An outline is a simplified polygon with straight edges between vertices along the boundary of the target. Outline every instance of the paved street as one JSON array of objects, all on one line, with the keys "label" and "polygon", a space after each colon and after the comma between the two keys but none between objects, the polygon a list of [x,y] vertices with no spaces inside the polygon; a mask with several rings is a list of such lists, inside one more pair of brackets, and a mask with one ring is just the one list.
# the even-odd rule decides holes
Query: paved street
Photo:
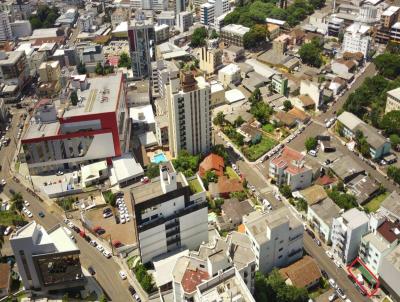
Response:
[{"label": "paved street", "polygon": [[[118,274],[120,267],[111,259],[107,259],[78,235],[76,236],[78,246],[81,252],[81,262],[84,267],[93,266],[96,272],[95,277],[103,288],[107,296],[113,301],[131,301],[133,300],[128,290],[128,282],[121,280]],[[6,195],[10,196],[10,190],[21,193],[24,199],[30,202],[29,208],[33,214],[35,220],[47,229],[51,228],[58,223],[62,223],[63,217],[57,208],[50,206],[45,203],[40,201],[27,192],[24,186],[13,181],[10,173],[9,164],[15,151],[15,145],[9,131],[7,134],[11,139],[10,146],[1,149],[0,154],[2,169],[0,173],[0,179],[4,178],[8,181],[3,191]],[[13,120],[13,126],[11,129],[11,133],[16,136],[18,120],[16,115]],[[38,214],[41,210],[46,214],[44,218],[40,218]]]}]

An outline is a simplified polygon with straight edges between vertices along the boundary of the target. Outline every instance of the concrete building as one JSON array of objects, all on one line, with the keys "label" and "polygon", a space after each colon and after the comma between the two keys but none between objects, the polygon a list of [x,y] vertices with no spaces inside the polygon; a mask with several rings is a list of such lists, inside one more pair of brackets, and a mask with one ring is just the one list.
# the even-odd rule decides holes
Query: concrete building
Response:
[{"label": "concrete building", "polygon": [[399,245],[387,255],[383,258],[380,269],[380,280],[381,286],[385,288],[389,292],[389,296],[393,299],[399,301],[400,299],[400,283],[398,282],[400,279],[400,245]]},{"label": "concrete building", "polygon": [[77,23],[82,32],[89,32],[91,31],[94,24],[94,16],[91,14],[85,14],[78,17]]},{"label": "concrete building", "polygon": [[15,101],[19,97],[21,89],[25,86],[29,78],[29,67],[27,61],[26,55],[24,51],[18,51],[8,52],[0,51],[0,79],[1,83],[0,88],[0,96],[7,101]]},{"label": "concrete building", "polygon": [[126,21],[130,20],[130,8],[120,7],[118,7],[111,15],[111,23],[114,30],[119,24],[120,24],[123,22],[128,22]]},{"label": "concrete building", "polygon": [[32,28],[30,22],[27,20],[17,20],[17,21],[10,23],[12,34],[13,38],[19,39],[18,38],[30,36],[32,33]]},{"label": "concrete building", "polygon": [[272,76],[271,83],[271,88],[273,92],[278,93],[282,95],[287,95],[288,91],[288,79],[282,76],[284,75],[281,74],[276,74]]},{"label": "concrete building", "polygon": [[249,237],[252,243],[252,249],[256,259],[257,268],[264,274],[268,273],[275,267],[283,267],[288,265],[301,258],[303,253],[303,233],[304,231],[302,223],[293,216],[285,206],[268,213],[262,213],[258,211],[253,212],[243,218],[243,223],[245,228],[245,232]]},{"label": "concrete building", "polygon": [[387,92],[387,98],[385,110],[385,114],[391,111],[396,110],[400,110],[400,88],[396,88]]},{"label": "concrete building", "polygon": [[400,202],[399,204],[400,196],[396,191],[392,191],[385,199],[381,204],[379,210],[379,212],[384,214],[386,217],[392,221],[399,220],[400,222]]},{"label": "concrete building", "polygon": [[345,28],[345,24],[344,20],[333,16],[328,21],[328,35],[330,36],[339,37],[339,35],[343,33]]},{"label": "concrete building", "polygon": [[151,61],[154,60],[155,54],[154,43],[155,45],[155,38],[154,25],[152,21],[148,20],[144,20],[142,16],[137,16],[136,20],[131,20],[131,22],[128,31],[128,36],[130,51],[131,62],[132,62],[133,79],[141,79],[149,77],[151,74]]},{"label": "concrete building", "polygon": [[323,241],[327,244],[331,243],[332,223],[333,219],[338,216],[340,212],[340,208],[329,198],[322,199],[323,200],[309,206],[307,212],[307,219],[312,227]]},{"label": "concrete building", "polygon": [[205,154],[210,150],[211,144],[211,101],[210,97],[211,91],[210,86],[203,78],[195,79],[192,73],[181,72],[180,78],[170,78],[169,84],[166,89],[167,91],[167,104],[169,115],[169,135],[170,151],[175,158],[181,150],[186,150],[191,154]]},{"label": "concrete building", "polygon": [[169,31],[170,27],[166,24],[161,24],[163,25],[155,25],[154,28],[155,43],[158,44],[159,44],[168,40],[169,38]]},{"label": "concrete building", "polygon": [[218,49],[209,49],[206,47],[204,47],[200,49],[199,54],[199,68],[207,74],[214,74],[222,65],[222,50],[217,48]]},{"label": "concrete building", "polygon": [[[182,173],[177,173],[171,162],[160,165],[160,177],[154,179],[149,183],[131,190],[132,205],[135,213],[136,221],[136,235],[142,263],[146,263],[163,254],[181,249],[197,249],[201,243],[208,240],[208,229],[206,192],[199,177],[195,176],[193,180],[187,180]],[[193,192],[188,182],[197,182],[196,186],[202,190]]]},{"label": "concrete building", "polygon": [[175,12],[173,11],[162,11],[157,17],[157,24],[160,25],[165,24],[172,28],[175,26],[176,20]]},{"label": "concrete building", "polygon": [[225,89],[230,85],[232,84],[236,85],[240,83],[241,79],[241,71],[239,66],[233,63],[226,66],[218,71],[218,81],[223,85]]},{"label": "concrete building", "polygon": [[349,263],[357,257],[361,241],[362,236],[368,232],[369,217],[364,213],[356,208],[353,208],[343,213],[340,217],[333,218],[331,239],[332,243],[332,253],[345,264]]},{"label": "concrete building", "polygon": [[269,177],[274,180],[278,186],[285,185],[289,185],[292,190],[302,189],[307,187],[311,185],[313,174],[312,169],[305,165],[305,156],[298,152],[286,146],[282,151],[275,156],[270,162],[269,167]]},{"label": "concrete building", "polygon": [[245,51],[243,47],[240,47],[232,45],[232,46],[223,49],[223,59],[224,63],[233,63],[239,60],[245,56]]},{"label": "concrete building", "polygon": [[1,11],[0,14],[0,41],[11,41],[13,38],[12,32],[8,15],[8,13],[4,11]]},{"label": "concrete building", "polygon": [[250,30],[250,28],[235,24],[229,24],[231,25],[224,26],[221,30],[220,35],[220,39],[224,42],[230,45],[236,45],[234,46],[244,47],[243,42],[243,38],[246,33]]},{"label": "concrete building", "polygon": [[28,127],[21,140],[26,162],[31,174],[47,173],[67,169],[76,169],[82,164],[86,164],[93,161],[106,159],[110,161],[112,157],[121,156],[129,148],[130,127],[125,98],[125,89],[122,74],[87,79],[85,75],[72,76],[71,83],[69,88],[77,92],[78,101],[76,105],[70,103],[64,108],[56,108],[55,104],[46,99],[38,102]]},{"label": "concrete building", "polygon": [[175,12],[177,16],[180,13],[185,11],[186,9],[186,1],[184,0],[175,0]]},{"label": "concrete building", "polygon": [[208,26],[214,23],[214,5],[208,1],[200,6],[200,21],[202,25]]},{"label": "concrete building", "polygon": [[184,11],[177,14],[176,21],[176,26],[179,30],[182,33],[188,31],[189,29],[193,24],[193,13]]},{"label": "concrete building", "polygon": [[367,58],[371,49],[372,39],[370,35],[370,27],[366,25],[362,25],[361,23],[354,23],[346,28],[344,35],[342,46],[342,51],[345,52],[355,53],[359,52],[363,54],[365,59]]},{"label": "concrete building", "polygon": [[19,274],[25,289],[45,293],[57,290],[71,288],[81,289],[85,285],[85,280],[81,269],[81,265],[79,257],[80,251],[67,233],[64,227],[58,225],[47,231],[40,225],[33,221],[11,234],[10,242],[15,257]]},{"label": "concrete building", "polygon": [[15,20],[28,20],[32,13],[34,9],[33,9],[31,4],[30,1],[26,0],[15,0],[17,1],[13,1],[11,7],[10,11],[12,12],[14,19]]},{"label": "concrete building", "polygon": [[38,71],[39,73],[40,80],[43,82],[49,82],[58,81],[60,78],[61,74],[60,65],[58,61],[51,61],[49,62],[45,62],[41,64]]},{"label": "concrete building", "polygon": [[361,259],[375,275],[379,275],[383,259],[391,252],[395,249],[399,242],[400,234],[400,225],[386,220],[383,216],[373,215],[371,218],[371,225],[374,224],[374,228],[367,234],[362,237],[359,251],[359,255]]},{"label": "concrete building", "polygon": [[314,109],[318,110],[323,101],[323,96],[322,98],[323,90],[318,83],[306,80],[302,80],[300,83],[300,95],[302,95],[309,96],[315,104]]}]

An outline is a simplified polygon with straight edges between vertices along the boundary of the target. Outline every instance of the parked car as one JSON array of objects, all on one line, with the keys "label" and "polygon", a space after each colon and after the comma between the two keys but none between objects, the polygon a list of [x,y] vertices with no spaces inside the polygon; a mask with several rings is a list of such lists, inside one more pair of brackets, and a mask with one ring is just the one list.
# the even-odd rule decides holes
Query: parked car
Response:
[{"label": "parked car", "polygon": [[5,229],[4,234],[4,236],[8,236],[11,232],[12,231],[12,227],[10,226],[9,226]]},{"label": "parked car", "polygon": [[316,157],[317,155],[317,151],[315,150],[311,150],[308,152],[311,156]]},{"label": "parked car", "polygon": [[24,205],[26,206],[30,206],[30,203],[26,200],[24,200]]},{"label": "parked car", "polygon": [[335,265],[339,268],[341,267],[341,264],[339,260],[335,259],[334,261]]},{"label": "parked car", "polygon": [[127,279],[127,275],[125,271],[121,270],[120,272],[119,270],[119,274],[122,280],[123,280]]},{"label": "parked car", "polygon": [[96,272],[95,271],[92,266],[89,266],[88,269],[88,271],[92,276],[95,275]]},{"label": "parked car", "polygon": [[141,302],[141,299],[137,293],[136,293],[133,295],[135,299],[137,302]]},{"label": "parked car", "polygon": [[316,238],[314,238],[314,242],[319,246],[321,246],[321,244],[320,240],[319,240]]},{"label": "parked car", "polygon": [[333,259],[333,255],[329,250],[325,252],[327,256],[331,259]]},{"label": "parked car", "polygon": [[315,234],[312,232],[314,231],[312,231],[308,228],[307,227],[306,231],[313,240],[315,238]]},{"label": "parked car", "polygon": [[39,217],[44,218],[45,216],[44,212],[42,211],[41,211],[38,213]]},{"label": "parked car", "polygon": [[106,258],[111,258],[111,256],[112,256],[110,252],[106,250],[105,251],[104,249],[103,254]]},{"label": "parked car", "polygon": [[330,302],[334,301],[337,297],[337,293],[335,292],[333,292],[328,298],[328,299]]},{"label": "parked car", "polygon": [[336,281],[333,279],[331,277],[328,281],[328,283],[329,283],[331,287],[336,289],[337,287]]},{"label": "parked car", "polygon": [[134,296],[135,293],[136,295],[136,290],[132,287],[134,286],[129,285],[128,289],[131,295]]},{"label": "parked car", "polygon": [[340,298],[344,300],[345,298],[346,300],[346,296],[344,292],[341,288],[337,288],[336,291]]},{"label": "parked car", "polygon": [[325,279],[329,279],[329,277],[326,271],[325,270],[321,270],[321,274]]},{"label": "parked car", "polygon": [[96,247],[97,246],[97,242],[95,240],[91,240],[89,243],[91,246]]},{"label": "parked car", "polygon": [[141,182],[143,183],[147,183],[151,180],[146,176],[143,176],[145,177],[141,178]]}]

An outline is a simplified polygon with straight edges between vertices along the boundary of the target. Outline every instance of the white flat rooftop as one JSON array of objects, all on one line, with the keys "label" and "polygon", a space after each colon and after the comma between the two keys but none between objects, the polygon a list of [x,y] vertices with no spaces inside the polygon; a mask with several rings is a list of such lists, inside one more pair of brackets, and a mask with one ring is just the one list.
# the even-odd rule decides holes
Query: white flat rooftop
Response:
[{"label": "white flat rooftop", "polygon": [[136,162],[135,158],[131,155],[129,154],[125,154],[120,157],[112,159],[113,167],[116,177],[118,182],[124,182],[129,180],[143,175],[144,171],[140,164]]},{"label": "white flat rooftop", "polygon": [[139,106],[130,108],[129,111],[129,115],[132,120],[132,123],[138,123],[153,124],[155,123],[155,119],[152,107],[152,105],[148,104],[150,105]]},{"label": "white flat rooftop", "polygon": [[89,78],[88,81],[89,85],[88,89],[82,91],[80,90],[77,91],[79,101],[77,106],[69,106],[69,108],[65,110],[63,117],[65,118],[83,115],[111,112],[117,111],[116,110],[118,103],[122,79],[122,73],[103,77]]}]

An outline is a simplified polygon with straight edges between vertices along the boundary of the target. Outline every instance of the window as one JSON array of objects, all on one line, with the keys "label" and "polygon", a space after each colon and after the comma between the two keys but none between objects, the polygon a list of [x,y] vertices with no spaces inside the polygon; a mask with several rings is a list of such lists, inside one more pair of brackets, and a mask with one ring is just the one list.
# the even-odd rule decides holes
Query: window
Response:
[{"label": "window", "polygon": [[283,249],[284,248],[281,248],[277,251],[281,252]]},{"label": "window", "polygon": [[280,259],[282,258],[282,255],[281,255],[277,258]]}]

